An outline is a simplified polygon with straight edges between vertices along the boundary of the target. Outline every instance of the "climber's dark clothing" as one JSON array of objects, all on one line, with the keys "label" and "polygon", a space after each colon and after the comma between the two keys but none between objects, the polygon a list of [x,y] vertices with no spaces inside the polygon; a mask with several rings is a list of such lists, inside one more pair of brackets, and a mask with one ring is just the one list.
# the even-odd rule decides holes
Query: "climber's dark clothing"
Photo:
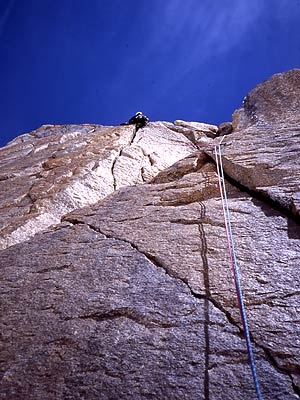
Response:
[{"label": "climber's dark clothing", "polygon": [[143,112],[137,112],[134,116],[130,118],[128,122],[120,124],[123,125],[129,125],[133,124],[136,125],[136,131],[141,128],[145,126],[148,122],[150,120],[146,116],[141,113]]}]

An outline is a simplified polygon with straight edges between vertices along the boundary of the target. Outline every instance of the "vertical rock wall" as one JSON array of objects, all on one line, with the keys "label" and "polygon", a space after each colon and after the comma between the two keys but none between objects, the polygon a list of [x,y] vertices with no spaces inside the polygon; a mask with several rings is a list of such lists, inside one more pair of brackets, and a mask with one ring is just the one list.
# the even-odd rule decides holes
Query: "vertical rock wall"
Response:
[{"label": "vertical rock wall", "polygon": [[[1,399],[233,399],[253,399],[255,394],[228,255],[222,208],[212,148],[219,138],[203,140],[204,136],[217,129],[202,124],[179,121],[174,124],[160,122],[152,123],[135,134],[131,127],[75,126],[48,126],[16,139],[0,151],[2,234],[1,269]],[[234,117],[234,132],[223,139],[222,153],[234,239],[261,390],[264,400],[298,399],[300,391],[299,313],[300,309],[299,151],[298,105],[300,82],[299,69],[273,77],[250,92],[248,99]]]}]

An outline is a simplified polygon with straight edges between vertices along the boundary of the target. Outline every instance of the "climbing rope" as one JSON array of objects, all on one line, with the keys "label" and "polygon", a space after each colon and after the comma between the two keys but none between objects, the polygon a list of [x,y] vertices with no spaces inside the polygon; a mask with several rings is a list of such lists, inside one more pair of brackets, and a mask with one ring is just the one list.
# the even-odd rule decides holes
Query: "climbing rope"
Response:
[{"label": "climbing rope", "polygon": [[230,216],[227,197],[225,183],[221,152],[221,144],[224,137],[223,137],[220,143],[214,147],[219,186],[221,196],[224,218],[227,240],[230,259],[232,267],[239,307],[245,336],[250,364],[255,388],[258,400],[262,400],[262,396],[260,390],[256,369],[254,357],[251,342],[250,335],[244,303],[239,273],[235,251],[231,225]]}]

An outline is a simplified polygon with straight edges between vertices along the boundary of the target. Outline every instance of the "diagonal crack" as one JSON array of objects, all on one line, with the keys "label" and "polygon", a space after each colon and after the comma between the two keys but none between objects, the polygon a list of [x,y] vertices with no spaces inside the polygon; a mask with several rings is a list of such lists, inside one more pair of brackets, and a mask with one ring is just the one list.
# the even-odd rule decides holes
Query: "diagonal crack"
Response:
[{"label": "diagonal crack", "polygon": [[[128,244],[139,253],[144,255],[149,261],[157,267],[165,271],[171,278],[180,280],[183,284],[187,286],[192,296],[196,298],[204,301],[204,334],[206,343],[205,356],[204,400],[209,400],[209,356],[210,352],[209,335],[209,325],[211,324],[209,316],[208,304],[210,304],[223,313],[230,324],[237,328],[241,337],[244,337],[244,332],[239,322],[235,320],[229,311],[210,294],[209,284],[208,269],[205,271],[206,259],[206,243],[204,231],[200,223],[198,223],[200,236],[203,235],[201,239],[202,245],[201,255],[204,265],[204,276],[205,290],[204,294],[195,292],[186,279],[183,278],[169,271],[169,270],[160,259],[144,250],[141,250],[138,245],[132,242],[127,239],[116,237],[112,235],[104,233],[100,228],[76,219],[67,218],[67,221],[75,225],[80,224],[86,225],[94,231],[101,234],[107,238],[118,240]],[[300,396],[300,388],[294,383],[291,372],[288,371],[280,366],[268,348],[257,342],[253,335],[250,331],[250,335],[252,344],[262,351],[265,356],[265,358],[276,370],[288,376],[295,393]],[[112,314],[108,313],[104,314],[104,318],[111,319],[117,318],[121,316],[123,311],[112,310]],[[147,323],[149,327],[159,326],[158,321],[148,320],[149,321],[144,320],[139,322],[146,326]],[[101,320],[102,316],[96,313],[95,314],[79,317],[77,318],[92,318],[96,320]],[[132,311],[126,316],[131,319],[137,319],[137,315]],[[205,215],[205,210],[202,210],[202,214]]]},{"label": "diagonal crack", "polygon": [[[276,359],[272,354],[270,350],[262,344],[257,342],[255,338],[251,332],[250,333],[251,343],[263,352],[267,361],[278,371],[288,376],[290,380],[295,393],[300,396],[300,387],[297,386],[294,381],[291,372],[280,366]],[[239,330],[240,337],[244,337],[244,332],[241,326],[241,324],[234,319],[231,314],[223,305],[210,295],[207,297],[207,301],[209,302],[216,308],[224,314],[228,322]],[[204,295],[197,293],[187,284],[193,296],[200,299],[205,299],[206,295]]]},{"label": "diagonal crack", "polygon": [[188,281],[170,272],[169,270],[158,257],[156,257],[148,252],[144,250],[141,250],[138,245],[124,238],[114,236],[107,233],[104,233],[100,228],[93,225],[77,219],[75,218],[67,217],[62,219],[65,221],[69,221],[68,222],[74,225],[78,225],[80,224],[88,226],[89,228],[98,233],[102,234],[106,238],[118,240],[128,244],[135,250],[141,254],[142,254],[153,264],[157,267],[163,269],[167,275],[171,277],[172,278],[177,279],[184,283],[186,286]]},{"label": "diagonal crack", "polygon": [[[262,202],[286,217],[290,219],[298,225],[300,225],[300,216],[293,213],[292,209],[286,207],[278,200],[273,199],[265,192],[259,190],[251,189],[238,181],[228,174],[224,167],[224,176],[227,181],[233,186],[240,190],[240,191],[249,194],[253,198]],[[215,165],[217,165],[214,158],[210,151],[205,151],[205,155],[206,153]]]}]

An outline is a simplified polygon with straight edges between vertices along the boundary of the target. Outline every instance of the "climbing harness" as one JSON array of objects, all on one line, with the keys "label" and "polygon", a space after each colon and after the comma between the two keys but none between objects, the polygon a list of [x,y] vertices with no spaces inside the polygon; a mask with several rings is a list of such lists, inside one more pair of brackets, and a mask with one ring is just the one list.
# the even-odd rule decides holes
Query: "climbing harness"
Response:
[{"label": "climbing harness", "polygon": [[250,364],[255,388],[258,400],[262,400],[263,399],[261,394],[257,375],[254,357],[251,342],[249,329],[247,319],[244,303],[236,256],[234,246],[228,203],[225,184],[223,165],[222,163],[221,148],[223,137],[219,144],[214,147],[214,151],[218,176],[218,180],[222,203],[224,218],[229,254],[233,272],[234,279],[242,322],[245,336]]}]

